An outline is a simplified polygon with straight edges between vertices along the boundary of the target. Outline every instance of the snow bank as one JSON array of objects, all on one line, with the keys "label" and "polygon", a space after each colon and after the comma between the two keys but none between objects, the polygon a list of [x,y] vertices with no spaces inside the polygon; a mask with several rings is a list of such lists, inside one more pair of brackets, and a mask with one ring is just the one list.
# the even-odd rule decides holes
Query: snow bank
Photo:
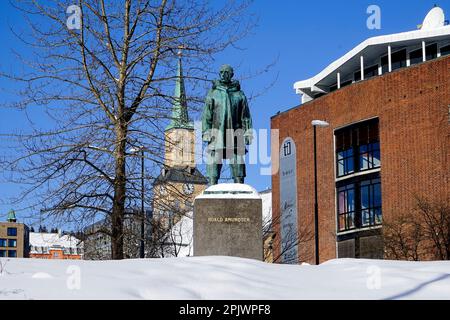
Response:
[{"label": "snow bank", "polygon": [[4,270],[0,278],[0,299],[450,299],[450,262],[397,262],[391,261],[346,259],[332,260],[319,266],[268,264],[252,260],[228,257],[192,257],[184,258],[108,261],[80,261],[25,259],[0,259]]}]

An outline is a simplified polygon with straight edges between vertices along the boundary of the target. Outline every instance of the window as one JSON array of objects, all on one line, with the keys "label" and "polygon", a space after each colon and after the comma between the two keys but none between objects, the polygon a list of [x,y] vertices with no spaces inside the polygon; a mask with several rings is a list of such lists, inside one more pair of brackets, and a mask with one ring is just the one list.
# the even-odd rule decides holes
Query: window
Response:
[{"label": "window", "polygon": [[[404,49],[393,53],[391,53],[391,57],[392,71],[402,68],[406,67],[406,49]],[[389,58],[386,54],[386,56],[381,57],[381,67],[382,73],[383,73],[389,72]]]},{"label": "window", "polygon": [[364,69],[364,77],[365,79],[369,79],[370,78],[378,75],[378,65],[374,65]]},{"label": "window", "polygon": [[359,171],[369,170],[372,169],[380,167],[380,146],[379,142],[375,142],[377,143],[368,143],[370,144],[360,146],[359,151],[360,149],[359,162]]},{"label": "window", "polygon": [[406,49],[404,49],[394,53],[391,55],[392,65],[392,71],[405,67],[406,67]]},{"label": "window", "polygon": [[[379,124],[378,118],[359,123],[340,129],[335,132],[336,153],[336,175],[339,179],[336,183],[338,231],[347,231],[365,227],[380,225],[382,223],[381,200],[381,186],[380,173],[377,171],[370,171],[368,170],[380,168],[381,164],[380,157]],[[352,173],[361,173],[356,175]]]},{"label": "window", "polygon": [[389,72],[388,60],[388,56],[384,56],[381,58],[382,72],[383,74]]},{"label": "window", "polygon": [[382,215],[381,180],[378,173],[355,177],[349,182],[339,182],[337,185],[337,202],[338,224],[338,230],[341,232],[359,228],[382,225]]},{"label": "window", "polygon": [[353,149],[349,148],[351,149],[344,150],[337,153],[338,176],[343,176],[354,172]]},{"label": "window", "polygon": [[354,81],[356,82],[361,80],[361,70],[358,70],[358,71],[354,73]]},{"label": "window", "polygon": [[426,46],[426,59],[427,61],[430,60],[437,58],[437,54],[438,50],[436,42],[435,44],[433,44]]},{"label": "window", "polygon": [[410,52],[410,65],[414,65],[423,62],[423,59],[422,48],[415,50]]},{"label": "window", "polygon": [[329,89],[329,92],[332,92],[337,90],[338,89],[337,84],[338,83],[331,85]]},{"label": "window", "polygon": [[13,247],[11,248],[17,247],[17,240],[13,239],[9,239],[8,242],[8,247]]},{"label": "window", "polygon": [[0,239],[0,247],[6,247],[7,246],[6,243],[7,245],[7,240],[5,239]]},{"label": "window", "polygon": [[440,52],[441,52],[441,56],[449,55],[450,53],[450,45],[446,45],[448,46],[441,47]]},{"label": "window", "polygon": [[15,250],[8,250],[8,257],[13,257],[13,258],[17,257],[17,251]]},{"label": "window", "polygon": [[342,177],[357,172],[379,168],[381,166],[380,155],[380,149],[378,125],[378,119],[376,119],[361,123],[336,131],[336,173],[337,177]]},{"label": "window", "polygon": [[340,86],[342,88],[344,87],[352,84],[352,80],[348,80],[343,82],[342,82]]},{"label": "window", "polygon": [[[406,49],[405,49],[392,53],[391,54],[391,59],[392,71],[393,71],[400,68],[406,67],[407,58],[407,54]],[[381,58],[382,74],[389,72],[389,59],[387,55]]]},{"label": "window", "polygon": [[378,122],[374,122],[367,125],[358,128],[358,141],[359,157],[358,161],[359,165],[359,171],[369,170],[380,167],[380,149],[378,127]]},{"label": "window", "polygon": [[360,184],[360,193],[361,215],[361,226],[367,226],[379,225],[382,223],[381,208],[381,182],[379,178],[377,179],[362,181]]},{"label": "window", "polygon": [[17,228],[15,228],[9,227],[11,228],[7,228],[7,236],[17,236]]},{"label": "window", "polygon": [[338,188],[338,219],[339,231],[349,230],[355,228],[355,190],[353,184],[349,184],[342,187]]},{"label": "window", "polygon": [[6,257],[6,250],[0,250],[0,257]]}]

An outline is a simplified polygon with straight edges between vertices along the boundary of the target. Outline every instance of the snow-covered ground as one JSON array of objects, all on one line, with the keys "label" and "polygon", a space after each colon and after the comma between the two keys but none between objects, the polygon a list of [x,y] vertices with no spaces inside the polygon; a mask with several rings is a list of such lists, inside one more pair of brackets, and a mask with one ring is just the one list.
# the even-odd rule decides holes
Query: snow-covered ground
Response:
[{"label": "snow-covered ground", "polygon": [[450,262],[400,262],[394,261],[344,259],[332,260],[319,266],[275,265],[246,259],[227,257],[188,257],[181,258],[111,261],[84,261],[21,259],[0,259],[2,273],[0,277],[0,300],[7,299],[450,299]]}]

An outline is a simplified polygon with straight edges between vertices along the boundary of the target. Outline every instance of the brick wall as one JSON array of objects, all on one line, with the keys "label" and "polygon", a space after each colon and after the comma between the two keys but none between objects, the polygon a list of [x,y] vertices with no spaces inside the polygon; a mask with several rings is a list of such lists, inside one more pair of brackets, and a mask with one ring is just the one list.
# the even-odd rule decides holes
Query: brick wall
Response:
[{"label": "brick wall", "polygon": [[[351,85],[275,116],[271,120],[271,129],[280,129],[279,144],[287,135],[294,139],[297,149],[297,171],[298,219],[299,225],[311,226],[313,232],[314,194],[313,130],[310,122],[315,119],[325,120],[331,124],[328,128],[317,128],[317,143],[320,257],[322,262],[336,257],[335,165],[334,160],[334,130],[352,123],[375,117],[379,118],[381,154],[382,208],[384,218],[389,218],[412,209],[414,205],[414,194],[426,196],[431,200],[438,200],[450,196],[450,117],[449,113],[450,99],[450,56],[420,64]],[[279,177],[277,173],[272,177],[273,203],[274,220],[279,216]],[[299,247],[300,256],[307,257],[307,262],[313,262],[314,242]]]}]

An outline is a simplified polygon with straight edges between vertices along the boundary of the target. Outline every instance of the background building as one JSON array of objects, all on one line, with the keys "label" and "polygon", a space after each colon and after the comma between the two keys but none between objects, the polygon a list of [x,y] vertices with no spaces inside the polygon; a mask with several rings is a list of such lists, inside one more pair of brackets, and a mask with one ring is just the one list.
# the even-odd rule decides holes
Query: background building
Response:
[{"label": "background building", "polygon": [[[89,260],[107,260],[111,259],[111,238],[109,235],[111,232],[111,224],[109,218],[95,222],[84,229],[83,243],[84,259]],[[127,209],[125,215],[123,223],[124,235],[124,258],[140,258],[141,224],[141,209]],[[145,246],[145,256],[150,257],[153,255],[148,250],[151,246],[152,222],[152,211],[148,208],[145,213],[146,219],[144,224]]]},{"label": "background building", "polygon": [[8,214],[7,222],[0,222],[0,257],[19,258],[25,258],[29,257],[29,228],[24,224],[18,223],[15,215],[15,213],[12,209]]},{"label": "background building", "polygon": [[195,197],[204,191],[208,182],[196,166],[195,157],[195,136],[193,123],[189,119],[185,87],[182,69],[181,54],[179,52],[178,68],[175,88],[173,108],[171,120],[165,131],[165,160],[164,167],[154,184],[154,219],[161,219],[163,225],[175,224],[184,214],[193,210],[193,204]]},{"label": "background building", "polygon": [[81,260],[83,257],[83,243],[75,237],[70,235],[63,235],[59,233],[30,232],[30,258],[47,259],[58,259]]},{"label": "background building", "polygon": [[434,8],[427,17],[419,30],[371,38],[363,42],[310,79],[296,82],[294,88],[302,97],[302,105],[271,117],[271,128],[280,130],[280,171],[272,177],[274,218],[281,222],[274,227],[277,234],[284,240],[274,250],[281,252],[289,230],[303,239],[280,259],[285,262],[314,261],[314,141],[312,120],[323,120],[329,123],[328,127],[317,127],[317,166],[319,225],[319,250],[321,262],[338,257],[383,258],[386,248],[383,242],[383,222],[413,212],[417,196],[434,201],[450,201],[450,55],[450,29],[440,8]]}]

